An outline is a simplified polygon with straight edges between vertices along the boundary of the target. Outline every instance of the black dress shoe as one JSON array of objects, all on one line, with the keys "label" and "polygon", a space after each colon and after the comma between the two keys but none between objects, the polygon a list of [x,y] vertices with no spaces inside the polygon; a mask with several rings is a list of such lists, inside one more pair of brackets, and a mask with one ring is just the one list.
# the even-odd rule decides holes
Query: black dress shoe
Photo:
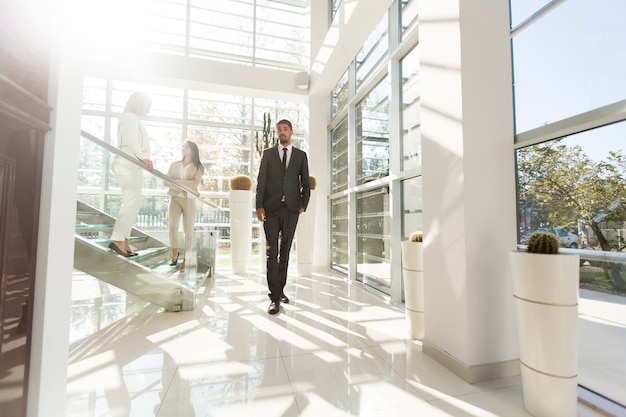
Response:
[{"label": "black dress shoe", "polygon": [[279,306],[280,304],[275,302],[271,302],[270,306],[269,304],[268,313],[271,314],[277,314],[279,311]]},{"label": "black dress shoe", "polygon": [[289,303],[289,298],[285,295],[284,294],[280,296],[280,302],[283,303],[287,303],[285,304]]},{"label": "black dress shoe", "polygon": [[127,256],[132,257],[140,255],[136,252],[131,251],[126,253],[129,255]]},{"label": "black dress shoe", "polygon": [[108,247],[111,250],[119,255],[126,257],[130,257],[133,256],[126,252],[121,250],[114,242],[111,242]]}]

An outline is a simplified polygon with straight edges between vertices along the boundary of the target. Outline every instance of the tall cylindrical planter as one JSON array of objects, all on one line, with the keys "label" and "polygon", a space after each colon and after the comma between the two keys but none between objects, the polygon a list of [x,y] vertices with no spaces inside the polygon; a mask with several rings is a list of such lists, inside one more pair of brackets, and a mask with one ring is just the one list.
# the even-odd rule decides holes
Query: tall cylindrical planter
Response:
[{"label": "tall cylindrical planter", "polygon": [[312,190],[307,210],[299,216],[296,232],[297,267],[298,276],[308,277],[312,275],[312,268],[313,252],[315,236],[315,222],[316,200],[316,192]]},{"label": "tall cylindrical planter", "polygon": [[579,267],[579,256],[567,254],[542,254],[523,252],[512,252],[510,256],[513,276],[513,287],[519,339],[522,384],[525,408],[535,417],[565,416],[577,416],[577,378],[578,362],[577,331],[578,309]]},{"label": "tall cylindrical planter", "polygon": [[423,242],[402,241],[402,272],[404,287],[405,309],[409,336],[414,339],[421,340],[424,338],[424,282],[423,259]]},{"label": "tall cylindrical planter", "polygon": [[250,190],[230,190],[230,231],[231,247],[232,273],[245,273],[248,268],[251,256],[252,244],[252,194]]}]

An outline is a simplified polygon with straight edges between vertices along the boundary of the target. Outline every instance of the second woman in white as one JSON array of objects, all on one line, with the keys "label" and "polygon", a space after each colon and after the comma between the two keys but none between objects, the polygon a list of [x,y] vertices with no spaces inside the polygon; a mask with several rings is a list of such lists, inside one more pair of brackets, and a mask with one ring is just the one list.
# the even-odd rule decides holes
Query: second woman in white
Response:
[{"label": "second woman in white", "polygon": [[[172,257],[169,265],[175,266],[179,258],[178,239],[179,225],[181,214],[183,219],[184,249],[184,257],[180,272],[186,272],[187,264],[190,260],[188,257],[192,251],[193,243],[193,233],[196,214],[196,197],[193,195],[176,187],[169,183],[164,184],[169,187],[168,193],[171,197],[169,205],[169,230],[170,244],[172,248]],[[167,175],[172,178],[177,182],[197,192],[197,190],[204,174],[204,168],[199,158],[199,152],[197,144],[191,141],[185,141],[183,145],[182,152],[183,156],[182,160],[174,162],[170,165]]]}]

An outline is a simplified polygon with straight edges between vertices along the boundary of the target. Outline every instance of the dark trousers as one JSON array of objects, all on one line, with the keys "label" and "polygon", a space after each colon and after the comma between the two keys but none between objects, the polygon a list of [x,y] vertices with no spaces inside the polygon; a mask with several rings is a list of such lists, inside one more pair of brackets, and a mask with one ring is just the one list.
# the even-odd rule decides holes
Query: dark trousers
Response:
[{"label": "dark trousers", "polygon": [[293,212],[289,210],[286,204],[281,203],[278,209],[274,211],[266,211],[266,219],[264,223],[264,228],[267,246],[266,248],[267,264],[267,280],[269,292],[268,296],[274,302],[278,302],[286,283],[290,249],[292,244],[299,216],[299,212]]}]

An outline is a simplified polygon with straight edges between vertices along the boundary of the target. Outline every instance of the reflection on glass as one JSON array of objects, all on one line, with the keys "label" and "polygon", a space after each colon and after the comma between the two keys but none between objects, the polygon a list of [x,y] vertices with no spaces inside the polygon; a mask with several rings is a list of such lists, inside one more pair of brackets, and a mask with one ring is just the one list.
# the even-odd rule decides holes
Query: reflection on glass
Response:
[{"label": "reflection on glass", "polygon": [[379,64],[383,62],[387,56],[388,48],[388,15],[386,12],[382,19],[370,35],[359,52],[356,57],[356,84],[357,90],[373,71],[377,68]]},{"label": "reflection on glass", "polygon": [[[626,132],[626,123],[622,122],[578,134],[559,140],[522,149],[517,152],[518,174],[518,200],[519,242],[524,244],[531,231],[542,230],[554,233],[560,238],[562,246],[599,251],[623,252],[626,247],[626,157],[621,150]],[[614,288],[626,291],[626,273],[613,268],[608,277]]]},{"label": "reflection on glass", "polygon": [[598,0],[591,8],[586,0],[571,0],[563,3],[513,38],[513,49],[515,90],[516,132],[519,133],[622,100],[626,97],[626,85],[624,78],[626,67],[626,56],[623,52],[626,27],[623,23],[623,17],[626,13],[626,2],[610,0]]},{"label": "reflection on glass", "polygon": [[391,218],[389,210],[389,195],[387,186],[378,189],[357,194],[357,278],[365,283],[378,289],[387,294],[390,294],[390,232]]},{"label": "reflection on glass", "polygon": [[356,106],[356,164],[357,169],[356,178],[357,184],[362,184],[373,179],[385,177],[389,174],[389,112],[388,89],[388,77],[386,77]]},{"label": "reflection on glass", "polygon": [[[284,66],[296,64],[304,68],[309,65],[309,39],[310,27],[309,18],[305,8],[301,5],[289,4],[287,2],[267,1],[256,0],[256,25],[255,50],[257,62],[267,62],[280,63]],[[219,41],[224,42],[223,37]]]},{"label": "reflection on glass", "polygon": [[286,68],[302,67],[308,62],[309,26],[309,11],[305,2],[279,2],[264,0],[246,1],[215,0],[208,2],[193,2],[185,0],[166,1],[162,0],[147,0],[138,7],[131,5],[116,13],[123,16],[123,24],[129,27],[121,32],[124,40],[140,47],[161,52],[198,57],[205,57],[237,63],[267,65]]},{"label": "reflection on glass", "polygon": [[331,204],[331,223],[332,232],[331,254],[332,260],[331,262],[332,268],[347,273],[348,271],[348,242],[349,222],[348,197],[344,197],[333,200]]},{"label": "reflection on glass", "polygon": [[331,118],[335,116],[343,110],[347,104],[349,96],[348,79],[348,71],[346,70],[340,79],[335,87],[332,92],[332,101]]},{"label": "reflection on glass", "polygon": [[420,104],[419,77],[419,58],[418,47],[416,47],[403,58],[401,62],[402,84],[402,169],[406,170],[420,167],[421,165]]},{"label": "reflection on glass", "polygon": [[348,121],[346,117],[341,123],[332,133],[331,144],[331,151],[332,189],[332,193],[334,193],[348,189]]}]

